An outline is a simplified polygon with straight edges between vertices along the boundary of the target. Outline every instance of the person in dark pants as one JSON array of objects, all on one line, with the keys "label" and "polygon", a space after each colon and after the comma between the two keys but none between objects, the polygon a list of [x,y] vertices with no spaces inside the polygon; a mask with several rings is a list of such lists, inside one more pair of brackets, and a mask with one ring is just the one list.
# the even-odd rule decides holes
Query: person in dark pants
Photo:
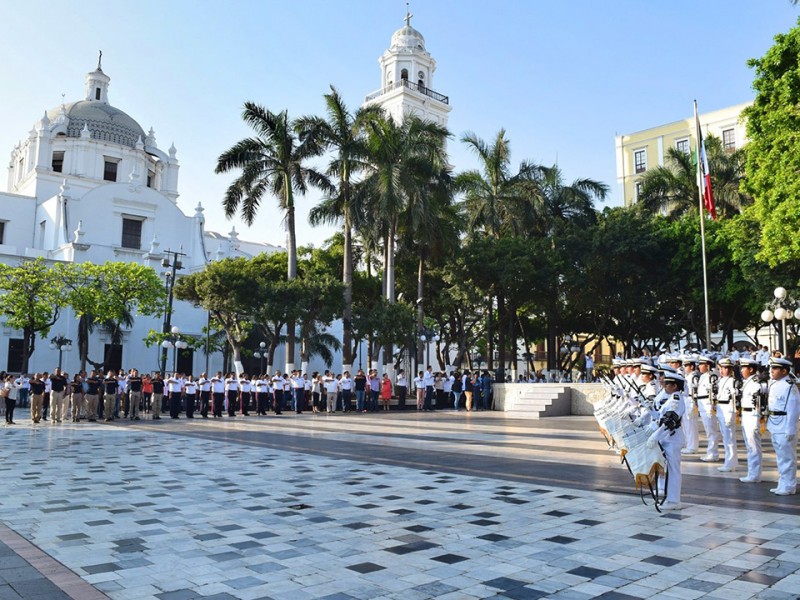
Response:
[{"label": "person in dark pants", "polygon": [[182,377],[178,373],[174,373],[171,377],[166,380],[166,384],[169,397],[170,418],[174,419],[179,419],[181,410],[181,398],[183,387]]},{"label": "person in dark pants", "polygon": [[165,384],[161,372],[157,372],[152,380],[152,400],[151,404],[152,412],[152,420],[160,420],[160,415],[162,411],[162,400],[163,402]]},{"label": "person in dark pants", "polygon": [[197,395],[198,384],[194,380],[193,376],[189,375],[187,379],[184,383],[184,396],[186,416],[188,418],[194,418],[194,412]]},{"label": "person in dark pants", "polygon": [[16,404],[16,398],[11,396],[15,392],[14,387],[14,378],[10,375],[6,375],[2,381],[0,381],[0,394],[3,398],[5,403],[5,408],[6,424],[14,424],[13,417],[14,411]]},{"label": "person in dark pants", "polygon": [[204,371],[199,378],[198,383],[200,394],[200,411],[202,418],[207,419],[208,415],[211,393],[212,382],[207,377],[207,375]]},{"label": "person in dark pants", "polygon": [[398,373],[396,377],[396,385],[395,387],[398,398],[398,407],[401,411],[405,409],[407,394],[407,380],[405,375],[405,371],[401,369]]},{"label": "person in dark pants", "polygon": [[236,416],[236,408],[239,403],[239,380],[234,373],[230,372],[225,381],[226,391],[228,406],[228,416],[232,417]]}]

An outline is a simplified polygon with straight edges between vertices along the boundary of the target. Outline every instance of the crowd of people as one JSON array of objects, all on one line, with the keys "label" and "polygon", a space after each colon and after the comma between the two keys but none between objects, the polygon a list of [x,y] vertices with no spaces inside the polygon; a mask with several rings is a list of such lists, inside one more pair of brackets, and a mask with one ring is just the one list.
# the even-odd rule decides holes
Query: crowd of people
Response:
[{"label": "crowd of people", "polygon": [[723,462],[717,469],[724,473],[734,473],[740,469],[736,438],[740,428],[747,454],[747,469],[739,481],[745,483],[758,483],[762,476],[762,435],[769,430],[778,468],[778,483],[770,492],[779,495],[794,495],[797,490],[797,435],[800,416],[800,391],[792,373],[793,363],[776,352],[767,357],[766,365],[761,354],[738,353],[719,357],[708,353],[688,355],[662,355],[658,363],[649,359],[614,360],[613,373],[606,381],[610,394],[602,405],[596,406],[596,412],[614,406],[633,423],[628,427],[649,429],[648,447],[661,446],[669,477],[659,479],[657,492],[662,499],[664,509],[681,509],[681,457],[701,453],[700,425],[705,432],[706,446],[700,461],[710,463]]},{"label": "crowd of people", "polygon": [[[436,372],[429,366],[409,383],[404,370],[399,370],[393,382],[386,373],[380,378],[377,370],[358,370],[353,377],[348,370],[338,374],[328,371],[305,374],[298,372],[254,375],[218,372],[210,378],[205,372],[196,378],[192,374],[173,373],[164,378],[161,373],[141,374],[137,369],[82,372],[71,376],[57,367],[54,371],[16,376],[0,372],[0,395],[4,400],[6,424],[14,424],[15,406],[30,406],[32,422],[50,421],[54,423],[121,419],[140,420],[144,414],[157,421],[167,412],[172,419],[195,418],[196,413],[203,419],[251,415],[282,414],[285,409],[300,414],[308,410],[316,413],[389,411],[393,398],[397,398],[397,408],[424,411],[442,409],[489,410],[492,405],[492,378],[488,371]],[[407,403],[410,397],[416,399],[416,405]]]}]

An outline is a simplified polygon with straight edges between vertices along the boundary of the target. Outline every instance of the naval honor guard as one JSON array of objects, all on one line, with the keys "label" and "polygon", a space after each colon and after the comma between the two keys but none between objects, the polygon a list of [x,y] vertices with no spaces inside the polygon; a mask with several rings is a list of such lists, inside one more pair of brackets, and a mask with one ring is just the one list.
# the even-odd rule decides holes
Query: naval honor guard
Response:
[{"label": "naval honor guard", "polygon": [[795,495],[797,488],[797,451],[796,447],[800,406],[800,394],[796,383],[789,375],[792,363],[784,358],[772,357],[769,364],[771,381],[769,386],[767,427],[770,433],[775,451],[779,476],[777,487],[769,490],[776,495]]}]

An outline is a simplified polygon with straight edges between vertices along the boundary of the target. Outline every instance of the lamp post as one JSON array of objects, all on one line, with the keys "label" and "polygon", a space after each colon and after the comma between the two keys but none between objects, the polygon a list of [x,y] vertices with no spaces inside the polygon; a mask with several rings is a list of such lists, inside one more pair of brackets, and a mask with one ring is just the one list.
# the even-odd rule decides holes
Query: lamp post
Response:
[{"label": "lamp post", "polygon": [[[182,251],[182,244],[179,251],[166,250],[164,258],[162,260],[162,267],[169,270],[164,273],[166,290],[168,302],[164,317],[162,333],[166,334],[170,333],[172,329],[171,324],[171,319],[174,296],[174,286],[176,278],[176,272],[183,268],[180,257],[187,256]],[[166,371],[167,353],[168,347],[162,343],[162,349],[160,365],[160,369],[162,373]]]},{"label": "lamp post", "polygon": [[425,344],[426,348],[426,368],[430,363],[430,359],[429,355],[430,351],[430,341],[438,342],[440,340],[440,336],[432,329],[424,327],[420,329],[419,336],[420,341]]},{"label": "lamp post", "polygon": [[[170,336],[161,343],[162,351],[162,356],[166,356],[168,349],[173,348],[173,354],[172,373],[176,373],[177,361],[177,356],[178,350],[186,349],[188,346],[187,342],[183,341],[180,337],[180,330],[176,325],[170,328]],[[164,358],[164,364],[162,371],[166,367]]]},{"label": "lamp post", "polygon": [[254,352],[253,356],[258,359],[260,359],[260,374],[264,374],[264,361],[267,355],[266,350],[267,344],[263,340],[259,345],[260,350],[255,352]]},{"label": "lamp post", "polygon": [[62,367],[62,355],[63,351],[72,351],[72,340],[67,338],[62,334],[60,334],[52,338],[49,345],[51,349],[58,349],[59,354],[58,367],[60,370]]},{"label": "lamp post", "polygon": [[784,287],[778,286],[773,293],[774,299],[767,304],[765,309],[761,314],[761,319],[765,322],[770,323],[776,318],[781,324],[781,344],[779,349],[785,357],[788,351],[787,342],[786,321],[792,318],[800,319],[800,306],[796,300],[790,296]]}]

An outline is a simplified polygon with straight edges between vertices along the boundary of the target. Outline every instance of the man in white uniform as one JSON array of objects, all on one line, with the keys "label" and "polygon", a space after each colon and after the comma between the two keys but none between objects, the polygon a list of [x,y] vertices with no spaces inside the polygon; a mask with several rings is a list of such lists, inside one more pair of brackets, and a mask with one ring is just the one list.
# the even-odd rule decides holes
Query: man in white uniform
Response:
[{"label": "man in white uniform", "polygon": [[719,460],[718,446],[719,434],[718,421],[715,414],[714,404],[717,392],[718,376],[711,369],[714,364],[714,359],[709,356],[703,355],[699,358],[699,366],[700,376],[697,390],[698,410],[708,440],[706,454],[700,459],[705,462],[715,462]]},{"label": "man in white uniform", "polygon": [[716,412],[724,448],[725,455],[724,464],[717,469],[722,472],[735,472],[738,467],[738,457],[736,439],[736,427],[735,420],[738,391],[736,387],[736,381],[733,376],[734,362],[728,357],[719,359],[718,364],[721,375],[718,384],[718,391],[716,401]]},{"label": "man in white uniform", "polygon": [[747,451],[747,475],[738,479],[742,482],[749,483],[756,483],[761,481],[762,467],[762,449],[760,427],[760,419],[766,410],[766,386],[759,378],[758,371],[760,364],[756,358],[740,358],[740,367],[743,380],[741,404],[741,421],[742,433]]},{"label": "man in white uniform", "polygon": [[770,433],[775,451],[779,476],[777,487],[769,490],[776,495],[795,495],[797,488],[797,451],[796,447],[800,404],[800,393],[794,380],[788,377],[792,364],[788,359],[773,357],[770,361],[770,382],[768,399],[769,413],[767,427]]}]

